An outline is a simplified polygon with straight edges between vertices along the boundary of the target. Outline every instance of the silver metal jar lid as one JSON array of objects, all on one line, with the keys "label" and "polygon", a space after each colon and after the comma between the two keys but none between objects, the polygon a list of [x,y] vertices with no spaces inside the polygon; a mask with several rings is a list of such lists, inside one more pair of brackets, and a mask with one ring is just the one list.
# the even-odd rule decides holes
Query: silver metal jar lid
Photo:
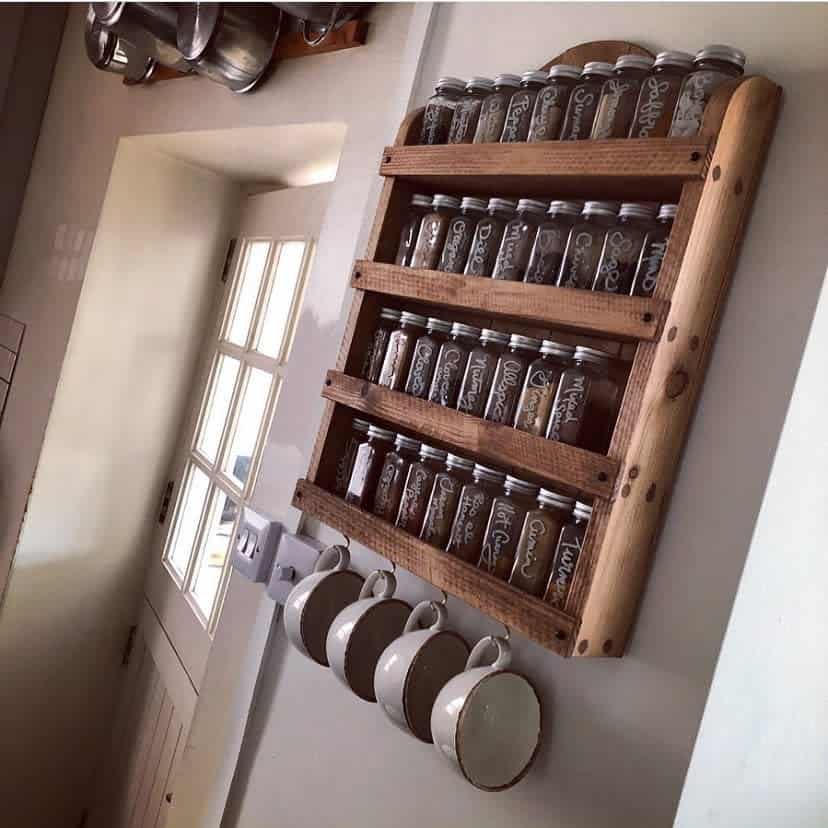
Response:
[{"label": "silver metal jar lid", "polygon": [[581,214],[584,205],[583,202],[567,200],[554,200],[549,203],[548,214],[553,215],[560,213],[577,216]]},{"label": "silver metal jar lid", "polygon": [[746,61],[746,54],[737,48],[722,44],[712,44],[704,47],[696,53],[694,60],[697,62],[703,60],[719,60],[731,63],[742,69],[745,65]]},{"label": "silver metal jar lid", "polygon": [[451,335],[454,336],[456,335],[476,339],[480,338],[481,330],[476,327],[462,323],[454,322],[451,327]]},{"label": "silver metal jar lid", "polygon": [[453,470],[454,468],[466,471],[471,471],[475,464],[471,460],[455,454],[448,453],[446,457],[446,467]]},{"label": "silver metal jar lid", "polygon": [[352,430],[362,433],[367,433],[370,427],[370,423],[368,421],[358,418],[354,418],[352,422]]},{"label": "silver metal jar lid", "polygon": [[431,207],[433,202],[432,197],[424,194],[414,194],[410,202],[411,206],[426,207]]},{"label": "silver metal jar lid", "polygon": [[510,334],[492,329],[483,328],[481,332],[480,338],[482,342],[504,345],[508,344],[510,340]]},{"label": "silver metal jar lid", "polygon": [[693,55],[686,52],[674,50],[666,50],[658,53],[654,62],[654,67],[669,65],[673,65],[688,69],[692,68],[693,59]]},{"label": "silver metal jar lid", "polygon": [[401,318],[401,312],[397,310],[390,308],[381,308],[380,318],[383,319],[395,322],[399,322]]},{"label": "silver metal jar lid", "polygon": [[591,362],[595,364],[606,365],[610,358],[610,355],[602,351],[587,347],[579,346],[575,348],[574,357],[575,361],[582,361]]},{"label": "silver metal jar lid", "polygon": [[654,63],[654,59],[646,56],[631,54],[618,56],[614,68],[617,70],[631,68],[636,69],[647,70],[651,69]]},{"label": "silver metal jar lid", "polygon": [[487,203],[486,199],[475,197],[463,197],[460,204],[460,208],[462,209],[477,210],[475,211],[485,212],[487,208]]},{"label": "silver metal jar lid", "polygon": [[582,213],[584,215],[601,215],[616,216],[620,206],[618,202],[606,201],[586,201]]},{"label": "silver metal jar lid", "polygon": [[371,424],[368,429],[368,438],[374,437],[378,439],[390,442],[394,441],[396,436],[394,432]]},{"label": "silver metal jar lid", "polygon": [[445,462],[447,457],[447,452],[441,449],[430,446],[426,444],[422,444],[419,452],[422,459],[428,459],[435,460],[439,462]]},{"label": "silver metal jar lid", "polygon": [[528,211],[533,213],[544,214],[548,208],[548,204],[547,202],[534,199],[522,198],[517,202],[517,211]]},{"label": "silver metal jar lid", "polygon": [[434,208],[444,207],[450,209],[459,209],[461,200],[453,196],[442,194],[436,194],[433,199],[432,204]]},{"label": "silver metal jar lid", "polygon": [[549,489],[541,488],[538,495],[538,500],[540,503],[564,510],[571,511],[575,503],[575,499],[561,495]]},{"label": "silver metal jar lid", "polygon": [[507,492],[513,492],[535,498],[538,495],[539,487],[528,482],[506,474],[504,486]]},{"label": "silver metal jar lid", "polygon": [[468,80],[465,87],[466,91],[492,91],[494,87],[494,82],[491,78],[479,76],[474,76]]},{"label": "silver metal jar lid", "polygon": [[516,334],[512,334],[510,338],[509,345],[510,347],[529,351],[539,351],[541,344],[541,340],[532,337]]},{"label": "silver metal jar lid", "polygon": [[451,331],[452,323],[433,317],[428,317],[427,322],[427,329],[430,331],[434,331],[447,334]]},{"label": "silver metal jar lid", "polygon": [[512,200],[497,197],[489,198],[488,207],[488,211],[503,211],[514,212],[516,208],[516,202]]},{"label": "silver metal jar lid", "polygon": [[678,205],[676,204],[662,204],[659,209],[657,216],[658,219],[674,219],[677,213]]},{"label": "silver metal jar lid", "polygon": [[397,434],[395,441],[395,445],[397,448],[406,449],[415,453],[419,452],[422,444],[418,441],[401,434]]},{"label": "silver metal jar lid", "polygon": [[645,219],[652,219],[655,215],[656,209],[656,205],[643,203],[631,203],[622,203],[619,212],[619,217],[625,217]]},{"label": "silver metal jar lid", "polygon": [[439,79],[436,85],[436,90],[447,89],[461,92],[465,90],[466,82],[459,78],[450,76],[446,76]]},{"label": "silver metal jar lid", "polygon": [[477,479],[481,479],[490,482],[502,485],[505,478],[505,474],[495,469],[479,464],[475,464],[473,468],[473,476]]},{"label": "silver metal jar lid", "polygon": [[575,347],[559,343],[552,340],[544,339],[540,349],[541,354],[545,354],[557,356],[569,359],[575,354]]},{"label": "silver metal jar lid", "polygon": [[502,73],[495,76],[494,81],[495,86],[519,87],[520,83],[520,76],[510,73]]},{"label": "silver metal jar lid", "polygon": [[534,83],[545,84],[547,80],[547,74],[546,72],[534,70],[521,73],[521,83],[525,84]]},{"label": "silver metal jar lid", "polygon": [[425,328],[427,323],[427,318],[421,315],[409,312],[402,312],[400,320],[401,324],[406,324],[423,328]]},{"label": "silver metal jar lid", "polygon": [[548,79],[559,78],[565,78],[576,79],[580,77],[583,68],[577,66],[564,64],[558,64],[552,66],[549,70],[548,75]]},{"label": "silver metal jar lid", "polygon": [[590,505],[580,501],[577,501],[574,510],[574,515],[576,519],[583,519],[588,521],[591,517],[593,509]]},{"label": "silver metal jar lid", "polygon": [[586,62],[581,74],[581,78],[587,75],[598,75],[608,77],[612,76],[614,69],[614,65],[611,63],[599,61]]}]

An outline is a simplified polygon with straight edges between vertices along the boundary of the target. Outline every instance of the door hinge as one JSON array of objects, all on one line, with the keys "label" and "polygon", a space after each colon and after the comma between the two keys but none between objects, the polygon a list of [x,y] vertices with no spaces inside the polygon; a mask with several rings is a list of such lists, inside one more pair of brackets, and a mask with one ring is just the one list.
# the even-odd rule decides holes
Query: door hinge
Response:
[{"label": "door hinge", "polygon": [[173,494],[175,481],[170,479],[165,486],[162,496],[158,516],[158,523],[163,525],[166,520]]},{"label": "door hinge", "polygon": [[129,629],[122,656],[122,666],[127,666],[130,662],[131,657],[134,647],[137,629],[137,625],[132,625]]},{"label": "door hinge", "polygon": [[81,813],[80,818],[78,824],[78,828],[83,828],[87,825],[89,814],[88,809],[84,808]]},{"label": "door hinge", "polygon": [[221,275],[221,281],[226,284],[229,274],[231,265],[237,242],[237,239],[234,238],[229,241],[228,248]]}]

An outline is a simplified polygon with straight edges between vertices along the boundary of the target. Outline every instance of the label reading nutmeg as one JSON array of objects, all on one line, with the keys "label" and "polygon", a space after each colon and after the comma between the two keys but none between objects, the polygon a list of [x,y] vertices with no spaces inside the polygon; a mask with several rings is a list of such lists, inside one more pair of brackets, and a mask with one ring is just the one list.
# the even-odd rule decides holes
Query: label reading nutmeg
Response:
[{"label": "label reading nutmeg", "polygon": [[476,348],[470,353],[458,399],[457,410],[478,417],[482,417],[484,412],[488,394],[497,363],[497,356],[480,348]]},{"label": "label reading nutmeg", "polygon": [[563,372],[554,401],[547,432],[547,438],[572,445],[576,445],[585,414],[590,384],[588,376],[577,368],[573,368]]}]

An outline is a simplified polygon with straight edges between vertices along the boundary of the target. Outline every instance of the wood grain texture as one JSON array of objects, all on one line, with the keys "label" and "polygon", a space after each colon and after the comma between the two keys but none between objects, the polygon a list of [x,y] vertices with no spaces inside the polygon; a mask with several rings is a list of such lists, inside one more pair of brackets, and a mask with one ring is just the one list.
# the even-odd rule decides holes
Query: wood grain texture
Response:
[{"label": "wood grain texture", "polygon": [[619,464],[602,455],[532,435],[459,412],[334,371],[329,371],[321,394],[327,399],[453,450],[460,454],[468,455],[520,477],[528,476],[543,481],[552,481],[594,496],[608,497],[612,492]]},{"label": "wood grain texture", "polygon": [[431,304],[480,312],[552,326],[558,325],[575,331],[631,339],[653,340],[657,338],[670,305],[663,300],[639,297],[623,296],[597,292],[456,275],[435,271],[410,268],[358,259],[354,267],[352,286],[361,290],[425,302]]},{"label": "wood grain texture", "polygon": [[274,61],[298,58],[319,54],[350,49],[364,45],[367,38],[369,23],[363,20],[351,20],[335,30],[329,33],[321,43],[314,47],[308,46],[304,39],[301,31],[286,31],[279,35],[273,59]]},{"label": "wood grain texture", "polygon": [[[640,349],[654,348],[639,408],[631,427],[619,482],[623,481],[622,495],[611,504],[589,582],[579,584],[584,597],[576,655],[621,655],[626,644],[649,567],[650,553],[657,538],[714,337],[716,327],[777,114],[782,89],[765,78],[749,78],[733,94],[724,119],[673,290],[665,331],[675,330],[674,338],[666,337],[657,347],[641,344]],[[675,396],[677,372],[686,375],[682,391]]]},{"label": "wood grain texture", "polygon": [[537,598],[526,594],[459,559],[427,544],[386,522],[347,503],[343,500],[306,481],[299,480],[292,504],[432,584],[561,655],[569,655],[576,627],[575,620]]},{"label": "wood grain texture", "polygon": [[614,63],[620,55],[629,54],[641,55],[654,58],[654,54],[645,48],[631,42],[608,40],[586,42],[570,48],[553,58],[540,68],[546,70],[556,64],[566,64],[578,66],[582,66],[589,61],[601,61]]},{"label": "wood grain texture", "polygon": [[595,141],[556,141],[533,143],[420,146],[386,146],[380,166],[380,175],[406,180],[434,192],[510,196],[546,196],[571,195],[655,200],[676,198],[684,181],[702,179],[705,170],[711,139],[707,137],[686,138],[614,139]]}]

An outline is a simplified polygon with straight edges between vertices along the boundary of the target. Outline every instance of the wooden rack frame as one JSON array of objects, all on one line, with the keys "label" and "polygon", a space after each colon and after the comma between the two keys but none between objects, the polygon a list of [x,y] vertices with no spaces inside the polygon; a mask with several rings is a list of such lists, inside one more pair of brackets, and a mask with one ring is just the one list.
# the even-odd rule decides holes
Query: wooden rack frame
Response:
[{"label": "wooden rack frame", "polygon": [[[322,392],[327,402],[307,479],[297,483],[294,505],[545,646],[565,656],[621,656],[626,647],[714,338],[720,313],[778,111],[782,88],[760,76],[731,81],[719,89],[707,107],[698,138],[556,142],[538,144],[417,146],[422,109],[407,116],[393,145],[385,150],[379,170],[385,181],[365,259],[356,262],[351,280],[356,292],[335,371],[329,372]],[[355,412],[538,482],[548,481],[593,497],[593,514],[563,612],[559,611],[330,494],[337,460]],[[629,374],[618,420],[606,455],[543,440],[356,379],[381,307],[391,296],[412,310],[452,309],[452,319],[509,323],[509,330],[565,329],[579,342],[615,343],[620,358],[628,360]],[[412,192],[425,191],[508,196],[544,195],[678,201],[679,206],[654,297],[647,299],[455,276],[391,265]],[[550,61],[582,64],[589,60],[614,60],[620,53],[646,51],[627,43],[601,42],[579,46]]]}]

